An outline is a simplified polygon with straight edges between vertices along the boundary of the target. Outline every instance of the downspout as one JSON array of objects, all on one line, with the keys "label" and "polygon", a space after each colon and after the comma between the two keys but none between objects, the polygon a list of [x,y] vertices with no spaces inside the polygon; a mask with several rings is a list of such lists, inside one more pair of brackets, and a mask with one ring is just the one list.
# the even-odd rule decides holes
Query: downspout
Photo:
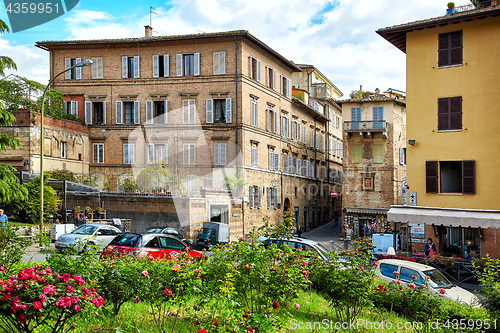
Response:
[{"label": "downspout", "polygon": [[[233,36],[235,43],[235,116],[236,122],[235,137],[235,141],[236,147],[239,147],[239,128],[238,130],[239,124],[238,101],[238,60],[237,62],[238,56],[238,43],[235,36]],[[245,221],[244,194],[242,193],[241,207],[242,215],[242,237],[245,238]],[[237,180],[241,176],[240,155],[238,153],[237,162]],[[244,187],[242,191],[244,192]]]}]

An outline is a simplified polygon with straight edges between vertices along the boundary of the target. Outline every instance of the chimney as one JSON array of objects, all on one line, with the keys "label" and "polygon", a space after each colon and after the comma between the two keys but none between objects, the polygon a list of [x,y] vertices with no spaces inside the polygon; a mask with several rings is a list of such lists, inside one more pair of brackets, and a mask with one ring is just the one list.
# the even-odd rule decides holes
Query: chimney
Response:
[{"label": "chimney", "polygon": [[145,36],[146,38],[151,37],[152,37],[153,29],[151,26],[147,25],[146,27],[145,25]]}]

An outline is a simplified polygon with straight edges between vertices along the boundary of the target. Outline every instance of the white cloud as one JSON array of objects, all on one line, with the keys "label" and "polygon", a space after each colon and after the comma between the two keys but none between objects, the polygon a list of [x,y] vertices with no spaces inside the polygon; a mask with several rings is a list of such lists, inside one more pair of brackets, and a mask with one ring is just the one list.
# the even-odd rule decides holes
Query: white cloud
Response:
[{"label": "white cloud", "polygon": [[[447,0],[333,0],[329,3],[322,0],[311,0],[307,2],[283,0],[172,0],[167,3],[167,7],[159,8],[158,15],[153,16],[153,27],[157,35],[169,35],[236,30],[246,30],[280,53],[286,58],[298,63],[313,64],[347,95],[361,84],[367,90],[393,88],[405,90],[405,55],[374,32],[380,28],[427,18],[445,15]],[[149,24],[149,15],[139,16],[133,14],[129,17],[120,17],[114,13],[86,10],[78,10],[70,12],[64,20],[67,37],[62,39],[89,39],[139,37],[144,35],[144,25]],[[48,59],[48,55],[42,51],[24,46],[7,46],[7,53],[1,43],[2,55],[29,55],[28,60],[18,60],[18,65],[24,64],[39,77],[44,75],[39,71],[45,71],[48,78],[48,60],[45,66],[32,66],[34,56],[43,56]],[[329,11],[323,12],[326,7],[335,7]],[[81,3],[80,9],[86,4]]]},{"label": "white cloud", "polygon": [[45,84],[48,83],[49,63],[49,54],[45,51],[29,45],[14,45],[9,41],[0,37],[0,54],[9,57],[16,63],[18,70],[6,70],[5,75],[14,74]]}]

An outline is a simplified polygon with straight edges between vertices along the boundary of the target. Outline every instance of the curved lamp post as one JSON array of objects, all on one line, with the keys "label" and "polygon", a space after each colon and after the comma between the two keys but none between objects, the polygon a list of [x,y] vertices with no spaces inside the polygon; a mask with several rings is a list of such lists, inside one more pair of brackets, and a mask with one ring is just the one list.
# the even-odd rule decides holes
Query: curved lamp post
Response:
[{"label": "curved lamp post", "polygon": [[43,213],[44,209],[43,205],[44,185],[43,162],[44,148],[44,135],[43,131],[44,115],[44,108],[45,96],[47,91],[49,87],[58,76],[77,67],[90,66],[93,64],[92,60],[88,59],[80,62],[71,67],[64,70],[53,77],[46,86],[44,90],[42,95],[41,116],[41,121],[40,126],[41,130],[40,145],[40,223],[39,227],[40,239],[40,248],[42,245],[42,239],[41,235],[43,234]]}]

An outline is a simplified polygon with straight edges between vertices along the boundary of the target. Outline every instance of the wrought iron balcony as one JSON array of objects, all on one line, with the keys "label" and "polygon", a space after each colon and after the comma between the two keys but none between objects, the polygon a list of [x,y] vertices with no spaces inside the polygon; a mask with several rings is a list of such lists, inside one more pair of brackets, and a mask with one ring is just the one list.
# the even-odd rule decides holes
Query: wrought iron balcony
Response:
[{"label": "wrought iron balcony", "polygon": [[454,12],[456,13],[469,11],[477,9],[486,8],[491,6],[500,5],[500,0],[493,0],[485,1],[473,0],[471,4],[460,6],[454,8]]},{"label": "wrought iron balcony", "polygon": [[382,121],[376,120],[378,121],[344,121],[344,131],[348,133],[357,132],[361,134],[368,134],[376,132],[380,132],[387,136],[388,128],[388,123],[384,120],[380,120]]}]

